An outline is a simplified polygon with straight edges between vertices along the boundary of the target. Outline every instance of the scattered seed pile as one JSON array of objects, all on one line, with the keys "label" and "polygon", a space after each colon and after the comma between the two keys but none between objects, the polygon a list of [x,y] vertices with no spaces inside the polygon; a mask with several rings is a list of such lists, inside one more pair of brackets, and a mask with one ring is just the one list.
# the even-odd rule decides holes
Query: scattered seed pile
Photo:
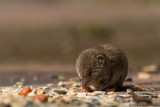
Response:
[{"label": "scattered seed pile", "polygon": [[133,87],[128,89],[126,89],[126,91],[120,93],[111,91],[112,92],[98,91],[90,92],[86,92],[82,89],[78,80],[78,78],[72,78],[67,81],[60,81],[57,85],[57,86],[53,84],[47,84],[46,86],[40,87],[24,86],[24,82],[18,82],[12,87],[1,87],[0,90],[0,107],[53,107],[51,106],[58,107],[73,107],[77,106],[82,107],[133,107],[148,106],[153,105],[160,106],[159,104],[160,100],[160,96],[155,94],[150,91],[148,91],[143,87],[139,85],[133,85]]}]

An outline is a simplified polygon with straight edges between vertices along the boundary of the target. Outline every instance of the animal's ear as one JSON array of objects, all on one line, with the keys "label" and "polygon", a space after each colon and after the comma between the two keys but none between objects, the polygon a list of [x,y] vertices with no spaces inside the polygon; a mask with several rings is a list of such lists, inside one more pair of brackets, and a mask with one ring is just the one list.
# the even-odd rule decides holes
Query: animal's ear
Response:
[{"label": "animal's ear", "polygon": [[96,55],[96,60],[97,60],[99,65],[103,65],[106,59],[106,55],[104,53],[100,53]]},{"label": "animal's ear", "polygon": [[99,72],[103,70],[104,64],[106,60],[106,55],[103,53],[98,53],[95,57],[95,59],[94,63],[95,61],[94,66],[95,69],[94,70],[96,73],[98,71]]}]

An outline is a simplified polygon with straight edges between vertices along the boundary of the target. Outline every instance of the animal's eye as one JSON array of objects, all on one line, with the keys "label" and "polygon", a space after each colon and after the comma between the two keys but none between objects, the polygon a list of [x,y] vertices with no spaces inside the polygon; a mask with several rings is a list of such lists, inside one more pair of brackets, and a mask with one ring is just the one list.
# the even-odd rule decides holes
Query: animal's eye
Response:
[{"label": "animal's eye", "polygon": [[105,61],[105,59],[104,54],[100,54],[96,56],[97,59],[99,64],[103,64]]}]

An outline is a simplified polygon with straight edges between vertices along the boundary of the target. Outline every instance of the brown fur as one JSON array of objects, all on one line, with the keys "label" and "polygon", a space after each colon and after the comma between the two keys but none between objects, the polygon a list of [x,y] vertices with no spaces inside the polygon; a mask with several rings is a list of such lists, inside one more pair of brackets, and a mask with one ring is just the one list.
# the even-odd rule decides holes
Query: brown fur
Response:
[{"label": "brown fur", "polygon": [[119,87],[121,87],[126,76],[128,71],[128,64],[127,59],[123,52],[119,49],[109,44],[102,44],[95,47],[88,49],[84,50],[79,56],[76,62],[76,68],[80,78],[82,81],[82,87],[86,89],[87,91],[104,90],[112,89],[116,89]]}]

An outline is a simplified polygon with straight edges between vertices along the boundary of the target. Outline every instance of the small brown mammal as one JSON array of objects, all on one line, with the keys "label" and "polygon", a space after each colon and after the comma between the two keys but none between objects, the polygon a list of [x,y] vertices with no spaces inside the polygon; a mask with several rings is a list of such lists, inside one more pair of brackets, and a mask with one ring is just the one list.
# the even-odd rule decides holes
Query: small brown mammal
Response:
[{"label": "small brown mammal", "polygon": [[127,75],[128,71],[128,62],[126,57],[124,53],[119,49],[109,44],[101,44],[97,46],[89,49],[84,50],[79,56],[76,62],[76,66],[77,72],[81,80],[82,84],[82,88],[83,88],[87,91],[104,91],[115,90],[120,87],[121,87]]}]

